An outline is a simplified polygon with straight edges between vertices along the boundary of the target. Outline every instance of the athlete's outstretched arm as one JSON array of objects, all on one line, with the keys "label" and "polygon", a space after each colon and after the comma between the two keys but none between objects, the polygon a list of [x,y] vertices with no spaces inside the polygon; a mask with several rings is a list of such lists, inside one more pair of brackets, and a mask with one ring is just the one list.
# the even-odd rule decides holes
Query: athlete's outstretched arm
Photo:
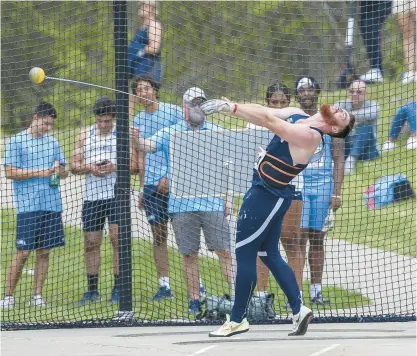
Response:
[{"label": "athlete's outstretched arm", "polygon": [[290,116],[296,114],[306,114],[303,110],[296,108],[275,109],[269,108],[256,104],[237,104],[224,100],[215,100],[206,101],[201,107],[202,111],[206,114],[210,114],[216,112],[223,112],[259,126],[265,127],[286,141],[294,144],[300,147],[308,147],[313,144],[316,144],[318,132],[312,130],[306,125],[294,125],[283,121]]}]

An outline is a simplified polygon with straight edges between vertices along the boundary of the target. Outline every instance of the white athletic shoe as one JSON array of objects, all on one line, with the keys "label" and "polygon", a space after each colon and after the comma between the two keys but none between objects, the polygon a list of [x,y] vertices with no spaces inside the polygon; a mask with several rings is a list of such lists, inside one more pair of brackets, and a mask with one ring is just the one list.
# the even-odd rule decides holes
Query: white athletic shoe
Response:
[{"label": "white athletic shoe", "polygon": [[388,152],[396,148],[396,143],[391,141],[388,141],[384,142],[384,143],[382,147],[382,152]]},{"label": "white athletic shoe", "polygon": [[29,305],[29,306],[36,307],[46,307],[46,302],[44,302],[41,295],[36,295],[30,300]]},{"label": "white athletic shoe", "polygon": [[15,301],[13,296],[5,296],[0,302],[0,309],[12,309],[14,306]]},{"label": "white athletic shoe", "polygon": [[409,71],[409,72],[402,73],[401,78],[401,82],[404,86],[405,85],[415,82],[416,80],[417,73],[413,71]]},{"label": "white athletic shoe", "polygon": [[370,69],[366,74],[360,76],[360,79],[368,83],[383,83],[384,80],[383,77],[381,70],[378,68],[372,68],[374,69]]},{"label": "white athletic shoe", "polygon": [[354,157],[350,156],[348,156],[345,162],[345,166],[344,173],[346,175],[350,175],[355,174],[356,170],[356,160]]},{"label": "white athletic shoe", "polygon": [[417,148],[417,138],[414,136],[410,136],[407,140],[406,146],[407,150],[416,150]]},{"label": "white athletic shoe", "polygon": [[230,337],[230,336],[246,332],[249,330],[249,324],[246,318],[243,319],[241,323],[231,322],[230,321],[230,317],[227,313],[226,317],[226,321],[218,330],[209,333],[210,338],[211,337]]},{"label": "white athletic shoe", "polygon": [[312,320],[313,316],[312,310],[301,304],[301,308],[299,313],[295,315],[293,315],[293,321],[292,332],[287,335],[289,336],[293,336],[304,335],[307,331],[309,324]]}]

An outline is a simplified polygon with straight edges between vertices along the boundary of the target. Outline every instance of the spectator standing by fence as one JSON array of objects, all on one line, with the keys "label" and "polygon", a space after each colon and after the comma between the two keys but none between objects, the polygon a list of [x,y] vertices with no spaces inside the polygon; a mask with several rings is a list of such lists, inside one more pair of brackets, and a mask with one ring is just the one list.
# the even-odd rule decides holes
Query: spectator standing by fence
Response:
[{"label": "spectator standing by fence", "polygon": [[[87,273],[88,290],[79,302],[80,305],[101,300],[98,287],[101,262],[101,246],[104,227],[107,218],[109,226],[109,234],[113,252],[113,262],[114,284],[110,300],[113,304],[119,302],[119,266],[118,243],[118,223],[119,215],[117,203],[115,197],[115,190],[117,163],[117,138],[115,121],[116,109],[116,103],[107,97],[102,97],[97,100],[94,106],[94,112],[96,123],[89,127],[77,139],[71,162],[72,174],[85,174],[85,180],[84,199],[82,211],[82,218],[85,243],[85,258]],[[136,172],[138,164],[137,151],[131,146],[131,171]]]},{"label": "spectator standing by fence", "polygon": [[11,262],[6,279],[5,297],[0,302],[0,308],[13,308],[15,300],[13,295],[25,264],[32,251],[36,251],[36,255],[33,296],[28,305],[36,307],[45,307],[46,303],[41,295],[48,270],[50,252],[52,248],[64,246],[65,242],[64,231],[62,219],[62,202],[57,177],[64,180],[68,175],[65,158],[57,140],[52,136],[47,134],[52,128],[57,115],[56,111],[52,104],[46,102],[42,102],[36,107],[30,127],[12,137],[5,147],[5,157],[4,161],[6,174],[6,178],[13,180],[14,196],[17,214],[16,247],[17,251]]},{"label": "spectator standing by fence", "polygon": [[[153,300],[156,301],[166,298],[172,298],[173,296],[170,285],[168,266],[168,248],[167,243],[168,229],[167,224],[169,219],[168,210],[168,194],[169,190],[167,174],[167,162],[162,151],[147,153],[144,165],[144,175],[141,180],[141,184],[144,192],[140,194],[139,203],[139,207],[145,209],[146,215],[152,231],[153,239],[155,264],[159,280],[159,287],[158,292],[154,295]],[[133,117],[133,127],[138,129],[144,138],[149,138],[160,130],[175,124],[183,120],[183,112],[179,106],[167,103],[158,102],[159,84],[149,77],[139,77],[134,80],[132,84],[132,92],[138,96],[136,101],[146,108]],[[131,115],[133,112],[135,102],[131,100]]]},{"label": "spectator standing by fence", "polygon": [[382,83],[384,79],[383,63],[381,45],[381,29],[386,20],[391,13],[392,1],[359,1],[359,25],[360,31],[365,47],[370,66],[370,70],[359,78],[369,83]]},{"label": "spectator standing by fence", "polygon": [[[310,244],[308,257],[311,273],[310,296],[310,302],[320,305],[324,305],[329,303],[322,295],[322,279],[324,268],[325,258],[324,243],[325,233],[322,231],[329,208],[335,211],[341,206],[341,190],[344,177],[344,140],[334,137],[324,136],[324,145],[320,143],[317,151],[324,151],[320,159],[308,165],[304,172],[304,184],[302,193],[303,201],[303,206],[301,228],[300,250],[303,255],[302,260],[304,264],[308,240]],[[296,93],[296,98],[302,110],[309,115],[314,115],[317,111],[318,97],[321,91],[320,87],[315,78],[305,76],[296,81],[295,89]]]},{"label": "spectator standing by fence", "polygon": [[[169,201],[169,211],[171,215],[178,248],[183,257],[183,271],[189,295],[189,314],[197,314],[201,312],[199,281],[198,252],[200,247],[200,234],[202,229],[209,250],[214,251],[218,255],[224,277],[229,284],[232,282],[229,228],[226,218],[228,211],[223,198],[217,197],[175,197],[171,195]],[[147,140],[139,136],[139,146],[148,152],[163,151],[168,164],[168,175],[171,179],[171,171],[169,162],[170,138],[175,132],[197,130],[217,130],[222,128],[206,121],[204,113],[198,108],[206,99],[204,92],[199,88],[190,88],[184,95],[183,99],[185,112],[185,119],[177,124],[160,131]]]}]

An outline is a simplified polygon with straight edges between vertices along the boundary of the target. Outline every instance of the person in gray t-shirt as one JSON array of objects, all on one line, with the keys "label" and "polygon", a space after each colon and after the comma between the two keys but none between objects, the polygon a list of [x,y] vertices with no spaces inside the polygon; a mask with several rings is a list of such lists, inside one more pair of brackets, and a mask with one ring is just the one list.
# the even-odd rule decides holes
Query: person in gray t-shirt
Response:
[{"label": "person in gray t-shirt", "polygon": [[361,160],[371,160],[377,158],[379,155],[377,135],[377,122],[380,112],[380,106],[374,101],[366,100],[367,92],[367,87],[364,81],[359,80],[352,82],[348,90],[348,99],[333,104],[340,107],[355,115],[356,120],[356,125],[350,136],[346,140],[345,155],[346,159],[345,166],[345,175],[355,174],[356,161]]}]

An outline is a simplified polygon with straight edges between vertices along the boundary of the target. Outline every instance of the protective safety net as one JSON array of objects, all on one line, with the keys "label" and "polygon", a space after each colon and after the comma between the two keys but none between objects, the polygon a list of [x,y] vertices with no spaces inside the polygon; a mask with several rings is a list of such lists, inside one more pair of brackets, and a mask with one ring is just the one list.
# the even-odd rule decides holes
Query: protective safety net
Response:
[{"label": "protective safety net", "polygon": [[[120,1],[1,1],[1,157],[1,320],[3,329],[24,328],[165,324],[222,323],[238,296],[239,313],[245,313],[251,323],[290,322],[294,296],[299,286],[303,303],[314,311],[314,322],[399,321],[415,320],[416,232],[415,228],[416,74],[415,49],[416,1],[391,1],[195,1],[128,2]],[[326,133],[337,133],[353,114],[357,122],[346,140],[325,135],[304,172],[294,174],[295,157],[306,148],[300,134],[306,126],[301,120],[311,117],[309,124]],[[330,104],[336,121],[326,121],[317,113],[323,104]],[[276,133],[283,148],[274,155],[267,146]],[[259,104],[257,114],[244,115],[245,103]]]}]

